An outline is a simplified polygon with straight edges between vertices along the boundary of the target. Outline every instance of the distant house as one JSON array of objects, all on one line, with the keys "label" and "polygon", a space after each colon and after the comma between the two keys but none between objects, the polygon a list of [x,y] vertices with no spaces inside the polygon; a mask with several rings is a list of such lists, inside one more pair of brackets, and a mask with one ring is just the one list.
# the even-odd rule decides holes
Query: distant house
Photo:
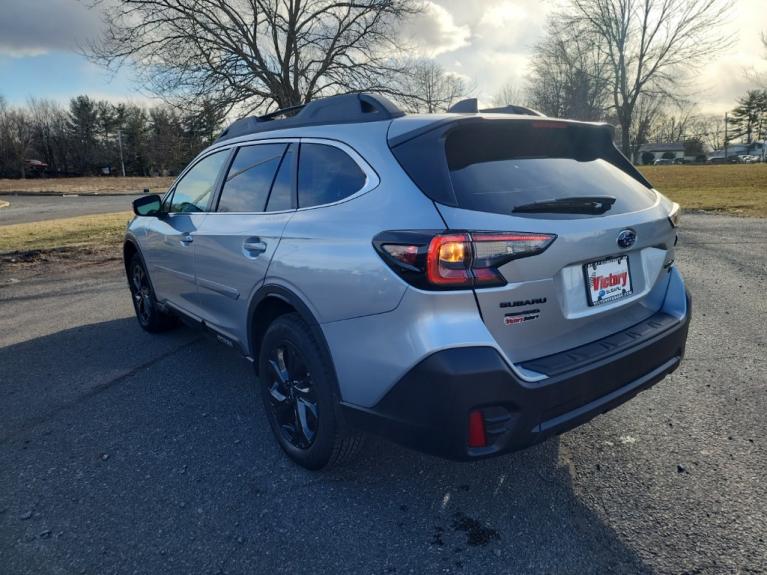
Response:
[{"label": "distant house", "polygon": [[[764,159],[767,148],[767,142],[754,142],[750,144],[740,143],[730,143],[727,148],[726,153],[727,157],[732,157],[742,155],[753,155]],[[706,155],[709,161],[719,159],[723,160],[725,157],[725,152],[724,148],[719,150],[715,150]]]},{"label": "distant house", "polygon": [[[639,149],[638,158],[640,164],[653,164],[655,160],[662,159],[669,159],[673,160],[679,158],[685,158],[685,144],[682,142],[676,142],[674,143],[655,143],[641,145]],[[692,162],[695,158],[687,158]]]}]

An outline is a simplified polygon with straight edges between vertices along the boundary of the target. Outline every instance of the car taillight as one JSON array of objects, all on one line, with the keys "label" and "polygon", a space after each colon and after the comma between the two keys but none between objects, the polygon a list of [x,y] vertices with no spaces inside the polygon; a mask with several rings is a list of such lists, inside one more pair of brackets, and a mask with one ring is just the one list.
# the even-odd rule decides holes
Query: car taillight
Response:
[{"label": "car taillight", "polygon": [[414,286],[426,289],[465,289],[475,287],[492,287],[505,285],[506,281],[497,269],[511,260],[539,254],[546,250],[556,237],[556,235],[521,232],[460,232],[452,233],[432,231],[391,231],[379,234],[373,242],[378,252],[394,271]]}]

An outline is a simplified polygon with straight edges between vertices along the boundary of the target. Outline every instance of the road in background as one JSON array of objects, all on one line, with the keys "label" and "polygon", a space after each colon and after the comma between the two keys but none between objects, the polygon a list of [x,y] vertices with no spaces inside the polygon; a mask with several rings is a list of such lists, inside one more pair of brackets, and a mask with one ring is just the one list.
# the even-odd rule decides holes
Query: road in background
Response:
[{"label": "road in background", "polygon": [[28,573],[607,573],[754,573],[767,571],[767,498],[766,337],[767,220],[685,215],[677,259],[695,300],[687,357],[677,373],[617,409],[569,433],[522,452],[471,464],[442,461],[373,439],[357,463],[333,472],[309,473],[290,463],[273,441],[256,390],[251,366],[233,351],[186,327],[157,337],[142,333],[134,318],[119,263],[21,282],[0,288],[0,442],[0,570],[5,575]]},{"label": "road in background", "polygon": [[131,201],[141,195],[116,195],[112,196],[88,195],[0,195],[0,201],[8,201],[10,206],[0,209],[0,226],[11,224],[32,222],[85,215],[126,211],[131,211]]}]

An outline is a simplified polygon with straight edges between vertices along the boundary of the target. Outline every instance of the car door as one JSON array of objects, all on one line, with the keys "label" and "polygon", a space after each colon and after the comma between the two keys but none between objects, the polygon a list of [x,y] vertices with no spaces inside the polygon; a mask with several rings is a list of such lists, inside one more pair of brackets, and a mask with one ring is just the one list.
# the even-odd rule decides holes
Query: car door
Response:
[{"label": "car door", "polygon": [[246,339],[248,308],[251,294],[257,289],[265,276],[286,224],[294,212],[294,180],[297,143],[271,142],[242,145],[237,149],[225,176],[216,204],[198,230],[195,238],[197,283],[202,316],[209,325],[235,343],[242,343]]},{"label": "car door", "polygon": [[194,242],[200,226],[205,218],[223,167],[230,153],[229,149],[213,152],[198,160],[179,178],[164,200],[162,215],[148,222],[144,243],[142,247],[157,298],[179,308],[190,315],[199,315],[194,264]]}]

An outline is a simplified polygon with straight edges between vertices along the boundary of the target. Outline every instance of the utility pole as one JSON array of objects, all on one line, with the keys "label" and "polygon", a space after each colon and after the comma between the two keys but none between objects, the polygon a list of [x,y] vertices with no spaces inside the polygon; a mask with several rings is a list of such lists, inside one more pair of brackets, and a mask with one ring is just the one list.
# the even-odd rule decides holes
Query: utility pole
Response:
[{"label": "utility pole", "polygon": [[122,177],[126,176],[124,163],[123,156],[122,142],[121,133],[121,129],[118,128],[117,133],[118,137],[119,159],[120,157],[121,173]]},{"label": "utility pole", "polygon": [[726,112],[725,115],[725,138],[724,142],[725,158],[725,163],[727,163],[728,153],[728,112]]}]

